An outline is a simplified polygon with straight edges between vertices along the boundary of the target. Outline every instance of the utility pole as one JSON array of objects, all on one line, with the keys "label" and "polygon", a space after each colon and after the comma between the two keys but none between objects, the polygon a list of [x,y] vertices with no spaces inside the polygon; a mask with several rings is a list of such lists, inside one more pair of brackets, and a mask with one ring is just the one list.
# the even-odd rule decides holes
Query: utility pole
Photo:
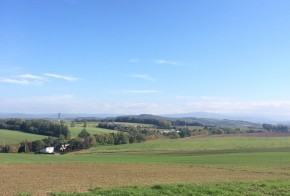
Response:
[{"label": "utility pole", "polygon": [[58,120],[60,124],[60,135],[61,133],[61,113],[58,113]]}]

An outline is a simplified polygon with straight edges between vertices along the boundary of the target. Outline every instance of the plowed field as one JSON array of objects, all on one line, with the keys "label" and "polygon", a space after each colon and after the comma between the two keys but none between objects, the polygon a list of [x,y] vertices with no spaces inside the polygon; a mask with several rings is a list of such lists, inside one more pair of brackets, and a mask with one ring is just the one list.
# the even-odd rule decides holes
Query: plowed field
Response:
[{"label": "plowed field", "polygon": [[19,193],[30,193],[33,195],[46,195],[51,192],[82,192],[99,187],[105,188],[110,187],[141,185],[152,185],[166,183],[198,183],[221,182],[257,181],[271,179],[290,179],[289,176],[279,172],[276,173],[264,171],[255,172],[247,170],[204,167],[185,165],[174,165],[132,164],[44,164],[40,165],[32,164],[9,164],[0,165],[0,185],[1,195],[16,195]]}]

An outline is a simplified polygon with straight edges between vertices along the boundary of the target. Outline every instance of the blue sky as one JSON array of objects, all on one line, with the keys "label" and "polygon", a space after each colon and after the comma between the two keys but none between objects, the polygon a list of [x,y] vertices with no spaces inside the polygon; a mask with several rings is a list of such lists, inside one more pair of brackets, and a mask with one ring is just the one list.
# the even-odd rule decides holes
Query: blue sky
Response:
[{"label": "blue sky", "polygon": [[195,112],[199,111],[229,114],[271,116],[290,118],[290,93],[289,89],[290,79],[290,37],[290,1],[256,0],[205,0],[201,1],[187,0],[178,1],[174,0],[120,0],[26,0],[0,0],[0,112],[49,113],[112,113],[133,114],[148,113],[157,114]]}]

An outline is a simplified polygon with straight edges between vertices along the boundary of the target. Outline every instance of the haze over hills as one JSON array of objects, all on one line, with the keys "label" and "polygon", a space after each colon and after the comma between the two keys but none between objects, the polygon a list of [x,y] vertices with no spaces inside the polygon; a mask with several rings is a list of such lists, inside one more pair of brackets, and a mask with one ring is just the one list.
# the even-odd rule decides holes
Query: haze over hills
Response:
[{"label": "haze over hills", "polygon": [[[19,113],[1,113],[0,116],[0,118],[38,118],[45,118],[54,119],[58,119],[58,113],[51,113],[37,114]],[[88,118],[90,117],[95,118],[102,118],[119,116],[121,114],[108,114],[104,113],[98,114],[89,114],[79,113],[75,114],[65,113],[61,113],[61,117],[62,119],[73,118],[83,117]]]},{"label": "haze over hills", "polygon": [[[231,126],[236,127],[234,126],[241,127],[260,127],[262,123],[276,123],[273,121],[268,119],[248,118],[241,118],[219,114],[211,113],[204,113],[198,112],[200,113],[191,113],[175,114],[153,115],[149,114],[133,115],[111,114],[80,114],[82,113],[77,114],[61,113],[61,119],[86,118],[112,118],[120,116],[126,116],[134,118],[151,119],[160,119],[175,120],[179,119],[181,120],[200,123],[204,125],[213,126],[227,126],[225,127]],[[14,113],[4,113],[0,114],[0,118],[39,118],[58,119],[58,113],[52,114],[53,113],[47,114],[36,114]],[[284,124],[288,124],[285,121]]]},{"label": "haze over hills", "polygon": [[169,114],[165,114],[161,116],[170,117],[183,118],[190,117],[203,118],[220,119],[239,120],[252,122],[259,123],[264,123],[269,122],[274,123],[285,122],[287,121],[279,120],[277,118],[266,117],[258,116],[243,115],[233,114],[232,115],[226,114],[216,113],[202,112],[190,112],[192,113],[187,113]]},{"label": "haze over hills", "polygon": [[[139,117],[154,118],[165,118],[163,117],[172,118],[187,118],[208,119],[223,120],[244,121],[256,123],[267,123],[280,124],[278,123],[285,124],[290,124],[290,120],[284,119],[279,120],[279,118],[258,116],[253,116],[237,115],[239,114],[233,115],[216,113],[202,112],[193,112],[189,113],[182,113],[170,114],[154,115],[148,114],[144,115],[139,115]],[[72,118],[102,118],[122,116],[138,116],[136,115],[115,114],[105,113],[98,113],[94,114],[82,113],[61,113],[61,118],[65,119]],[[39,114],[19,113],[0,113],[0,118],[42,118],[57,119],[58,117],[58,113],[47,113]]]}]

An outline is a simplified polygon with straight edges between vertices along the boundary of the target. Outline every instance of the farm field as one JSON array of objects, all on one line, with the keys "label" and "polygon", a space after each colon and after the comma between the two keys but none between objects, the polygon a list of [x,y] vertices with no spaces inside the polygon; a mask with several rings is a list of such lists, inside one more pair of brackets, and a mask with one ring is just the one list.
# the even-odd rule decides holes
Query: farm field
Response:
[{"label": "farm field", "polygon": [[6,145],[13,144],[18,144],[21,142],[25,140],[30,141],[41,140],[47,137],[48,136],[44,136],[35,134],[26,133],[18,131],[10,130],[8,130],[0,129],[0,140],[1,144],[0,145],[2,145],[5,143]]},{"label": "farm field", "polygon": [[[97,123],[93,123],[89,122],[88,121],[87,126],[85,129],[86,129],[88,133],[93,134],[104,133],[108,133],[117,132],[117,131],[106,129],[96,127],[97,125]],[[73,138],[77,137],[80,132],[81,132],[83,128],[84,129],[83,125],[85,124],[81,123],[75,123],[75,126],[73,127],[72,128],[68,122],[67,124],[71,134],[72,139]]]},{"label": "farm field", "polygon": [[[189,138],[174,140],[165,140],[169,149],[164,151],[148,151],[145,147],[144,151],[133,152],[137,148],[132,144],[117,146],[121,148],[127,146],[128,152],[121,151],[111,152],[99,152],[93,151],[89,154],[67,154],[62,156],[50,155],[16,154],[0,154],[0,166],[1,178],[0,189],[7,195],[14,195],[20,193],[31,193],[35,195],[42,195],[53,192],[57,193],[66,192],[82,192],[99,187],[94,193],[108,191],[138,191],[142,194],[142,190],[154,193],[154,191],[163,191],[163,195],[172,192],[174,188],[178,187],[184,191],[192,191],[196,189],[202,191],[208,189],[214,191],[218,190],[220,195],[226,186],[230,190],[250,191],[255,186],[258,194],[263,194],[261,187],[266,187],[264,191],[271,191],[273,187],[281,188],[281,193],[289,191],[290,173],[290,152],[287,142],[289,138],[277,137],[257,137],[226,136],[220,137]],[[184,147],[180,147],[177,151],[172,151],[171,146],[175,146],[179,142],[197,143],[207,143],[209,147],[206,151],[202,146],[191,151]],[[245,149],[234,145],[235,143],[246,144],[246,139],[257,144],[253,147]],[[219,144],[219,148],[213,148],[215,142]],[[150,141],[141,145],[150,145]],[[160,144],[162,141],[152,141]],[[158,187],[159,184],[169,184]],[[188,185],[174,185],[186,183]],[[240,187],[238,182],[243,182]],[[132,186],[137,186],[133,190]],[[195,144],[186,144],[190,146]]]},{"label": "farm field", "polygon": [[179,139],[167,139],[153,140],[142,143],[134,143],[129,145],[109,146],[102,146],[90,148],[90,149],[78,152],[79,153],[107,152],[132,152],[169,151],[177,152],[182,151],[190,151],[194,152],[199,151],[205,152],[203,151],[231,150],[238,150],[240,151],[253,149],[255,151],[260,150],[280,148],[288,148],[290,151],[290,136],[281,134],[246,134],[244,135],[231,135],[209,136],[195,137]]}]

